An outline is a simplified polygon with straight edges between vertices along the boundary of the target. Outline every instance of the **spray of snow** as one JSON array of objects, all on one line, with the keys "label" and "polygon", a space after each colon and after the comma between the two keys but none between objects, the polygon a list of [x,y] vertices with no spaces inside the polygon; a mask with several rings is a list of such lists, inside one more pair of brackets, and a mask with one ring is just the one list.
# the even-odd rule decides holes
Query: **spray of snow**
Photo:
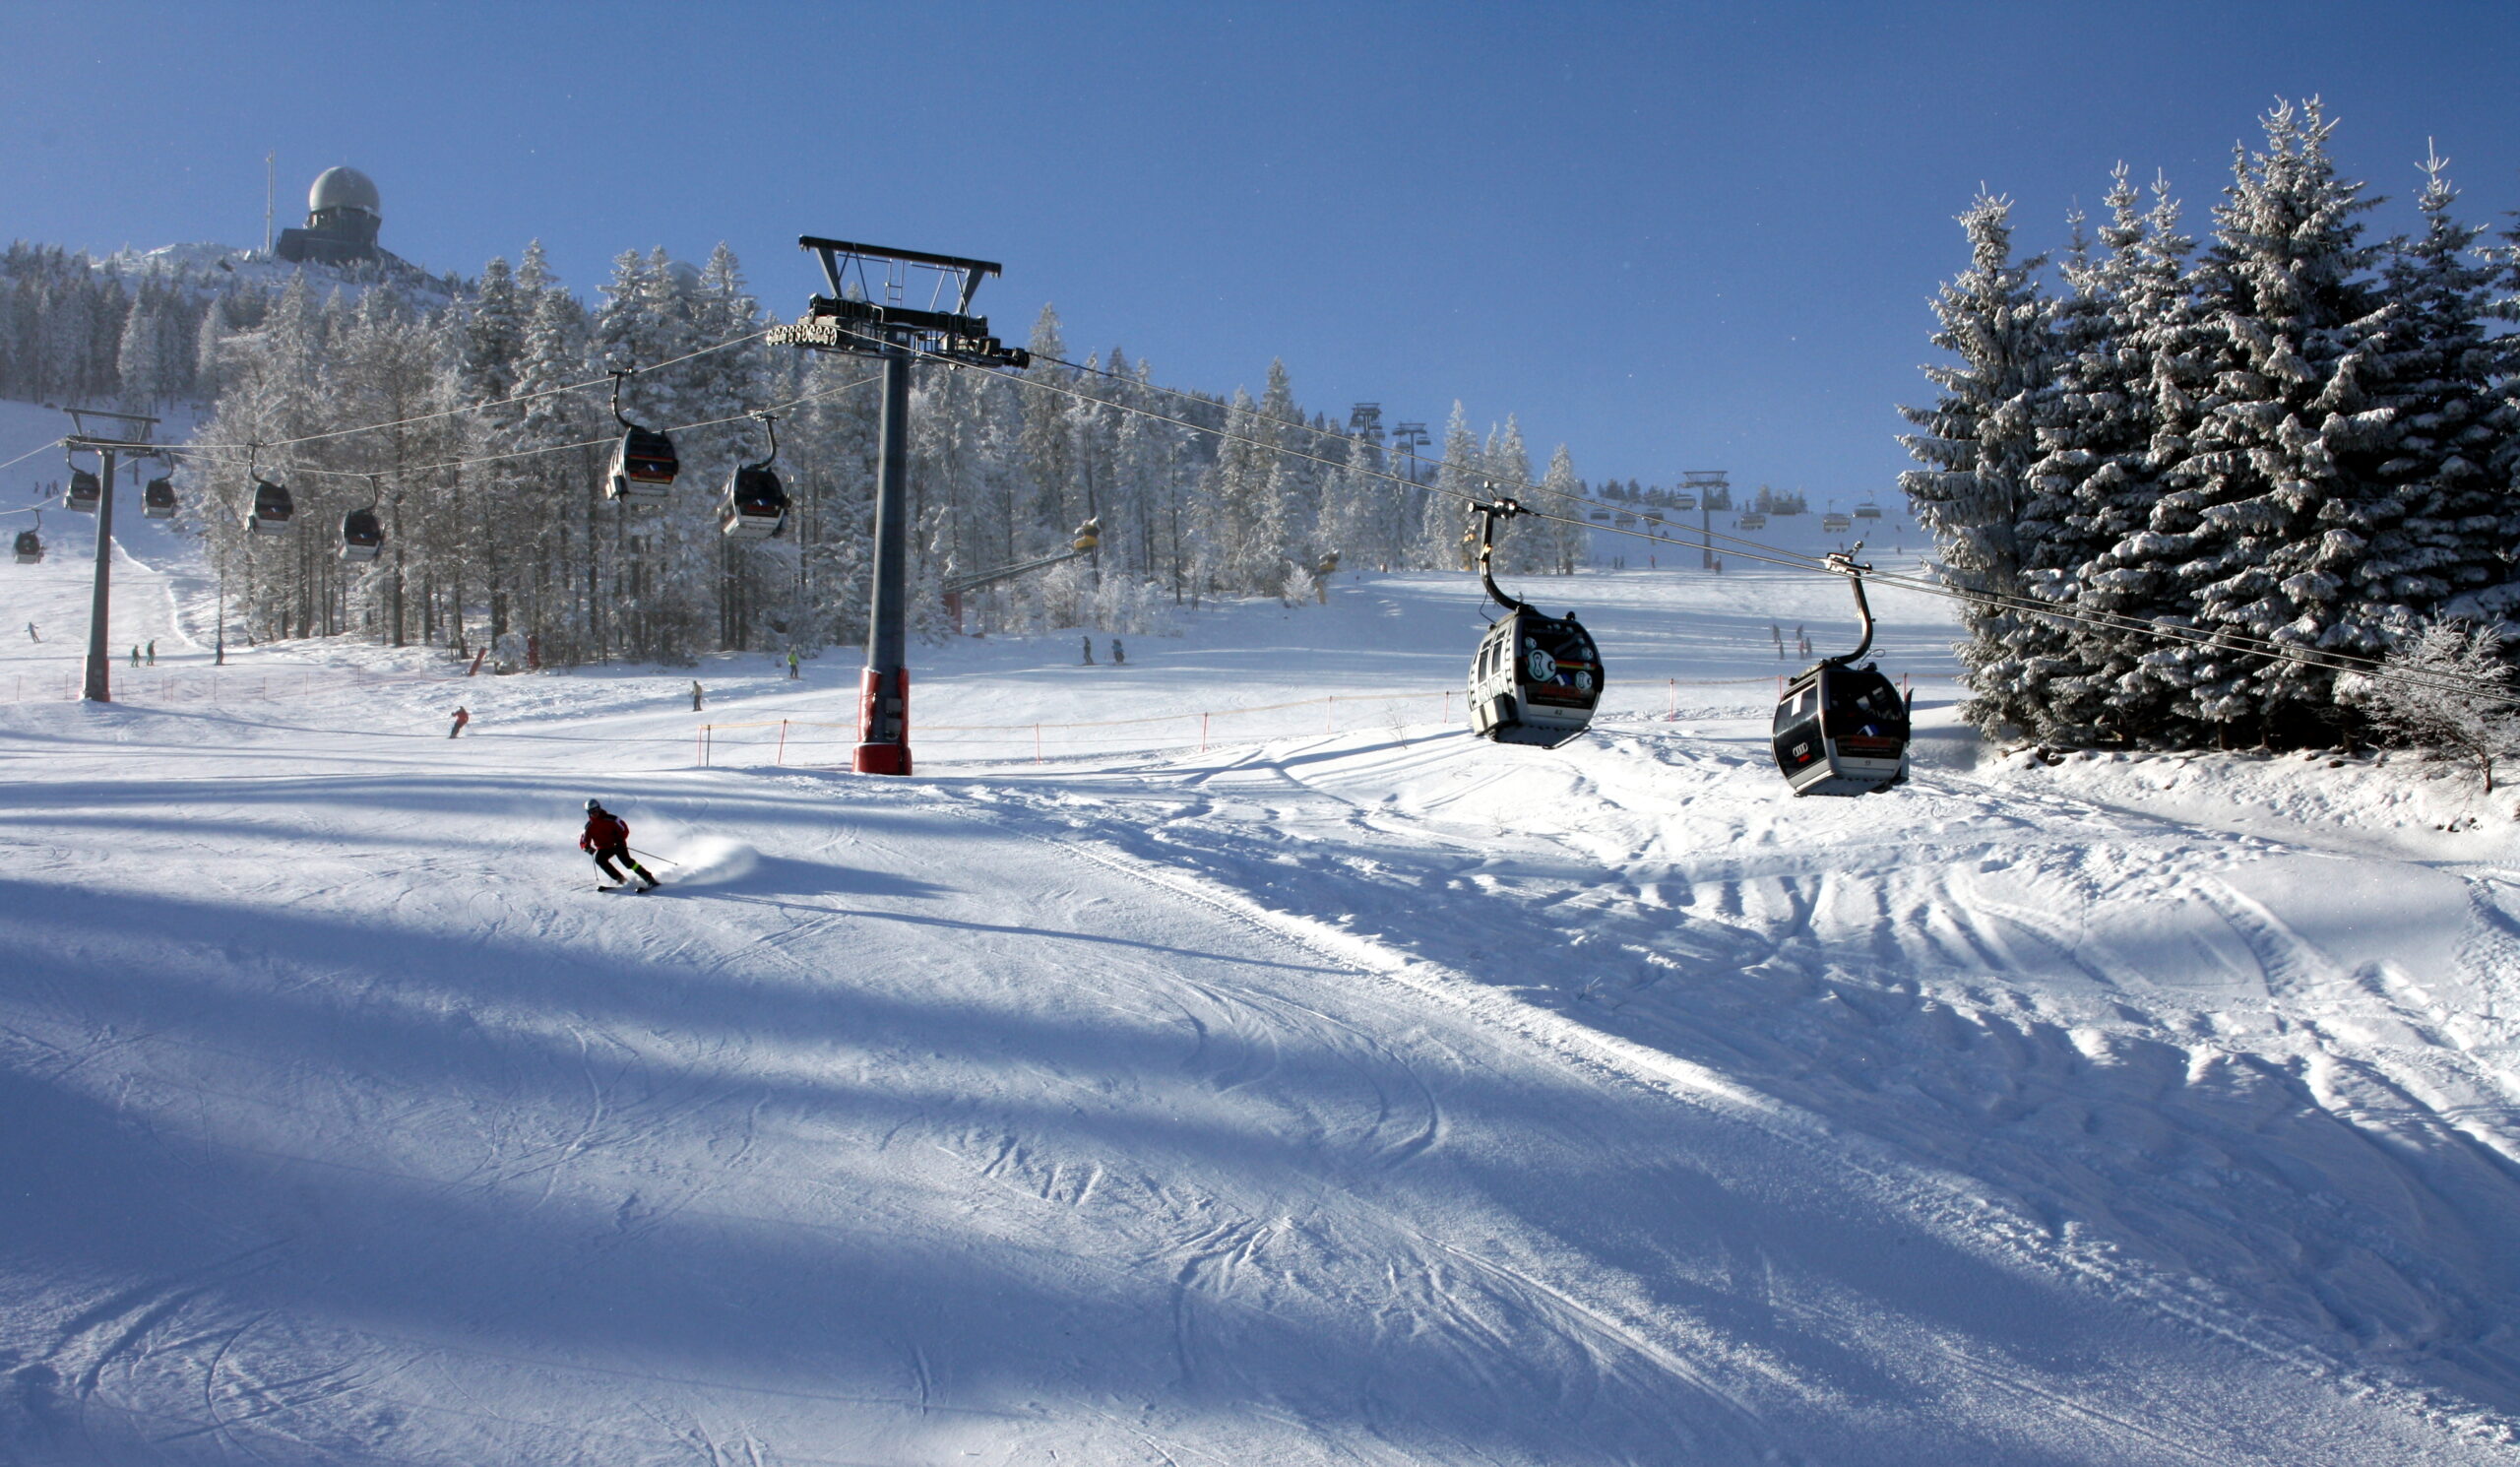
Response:
[{"label": "spray of snow", "polygon": [[753,869],[760,857],[751,845],[724,837],[708,836],[695,838],[680,845],[671,857],[678,864],[673,874],[677,885],[710,885],[737,879]]}]

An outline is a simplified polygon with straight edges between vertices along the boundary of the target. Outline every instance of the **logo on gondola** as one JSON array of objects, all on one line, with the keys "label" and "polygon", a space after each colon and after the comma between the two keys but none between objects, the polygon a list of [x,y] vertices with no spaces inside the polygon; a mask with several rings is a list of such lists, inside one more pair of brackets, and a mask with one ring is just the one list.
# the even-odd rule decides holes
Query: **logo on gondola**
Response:
[{"label": "logo on gondola", "polygon": [[1556,661],[1546,649],[1533,648],[1526,657],[1531,680],[1544,682],[1553,680],[1557,670]]}]

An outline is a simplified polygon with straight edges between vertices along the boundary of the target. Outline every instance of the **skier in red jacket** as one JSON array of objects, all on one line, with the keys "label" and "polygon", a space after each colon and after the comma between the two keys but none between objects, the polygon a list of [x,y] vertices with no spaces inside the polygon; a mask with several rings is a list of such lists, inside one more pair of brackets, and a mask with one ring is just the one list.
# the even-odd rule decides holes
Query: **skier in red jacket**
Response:
[{"label": "skier in red jacket", "polygon": [[629,829],[625,821],[605,810],[597,799],[590,798],[586,803],[587,823],[580,842],[582,851],[592,854],[598,865],[612,884],[599,889],[616,890],[627,886],[628,880],[612,863],[617,860],[645,883],[638,891],[654,890],[661,883],[631,856],[627,845]]}]

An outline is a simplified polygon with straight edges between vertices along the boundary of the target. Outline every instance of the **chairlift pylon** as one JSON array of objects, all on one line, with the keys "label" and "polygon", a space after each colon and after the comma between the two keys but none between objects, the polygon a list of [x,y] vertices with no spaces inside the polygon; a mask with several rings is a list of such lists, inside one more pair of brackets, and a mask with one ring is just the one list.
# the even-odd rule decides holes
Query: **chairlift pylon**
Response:
[{"label": "chairlift pylon", "polygon": [[1493,503],[1473,503],[1478,542],[1477,565],[1483,589],[1506,612],[1482,637],[1471,668],[1468,698],[1473,734],[1499,742],[1557,747],[1582,734],[1589,726],[1604,689],[1604,672],[1597,645],[1573,613],[1553,618],[1502,591],[1491,576],[1495,522],[1527,512],[1516,500],[1502,497]]},{"label": "chairlift pylon", "polygon": [[778,454],[774,415],[763,412],[751,415],[762,422],[769,436],[769,456],[757,464],[739,466],[731,471],[719,508],[722,536],[736,540],[762,540],[780,535],[790,501],[773,468]]},{"label": "chairlift pylon", "polygon": [[605,479],[604,495],[617,502],[637,504],[662,504],[679,472],[678,457],[669,435],[640,426],[624,416],[620,402],[620,385],[635,369],[612,371],[612,413],[624,430]]},{"label": "chairlift pylon", "polygon": [[1862,546],[1858,541],[1853,550],[1826,555],[1826,569],[1850,578],[1861,626],[1860,640],[1853,652],[1821,660],[1795,676],[1780,699],[1772,723],[1772,753],[1795,795],[1858,796],[1881,790],[1906,779],[1911,723],[1909,707],[1889,678],[1872,664],[1856,665],[1870,648],[1875,627],[1860,577],[1872,567],[1853,559]]}]

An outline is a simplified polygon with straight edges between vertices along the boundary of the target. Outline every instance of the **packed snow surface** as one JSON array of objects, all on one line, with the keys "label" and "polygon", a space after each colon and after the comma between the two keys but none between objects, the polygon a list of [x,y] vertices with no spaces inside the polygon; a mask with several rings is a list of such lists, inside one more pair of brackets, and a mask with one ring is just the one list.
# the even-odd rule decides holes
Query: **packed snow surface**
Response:
[{"label": "packed snow surface", "polygon": [[[769,658],[473,678],[438,652],[294,642],[210,653],[215,587],[125,500],[111,706],[76,703],[94,522],[46,513],[47,560],[0,570],[0,1459],[37,1464],[1231,1463],[2472,1463],[2520,1461],[2512,984],[2520,953],[2512,807],[2392,758],[2003,756],[1952,727],[1948,620],[1937,603],[1881,593],[1883,666],[1915,678],[1925,732],[1912,784],[1864,800],[1793,799],[1764,755],[1764,702],[1797,622],[1826,653],[1853,636],[1844,586],[1732,562],[1524,583],[1544,606],[1579,606],[1603,644],[1615,695],[1598,733],[1555,752],[1474,741],[1447,703],[1480,629],[1468,577],[1341,575],[1324,606],[1211,606],[1084,667],[1077,635],[920,648],[913,694],[921,773],[904,781],[844,774],[854,660],[828,654],[792,682]],[[602,895],[573,843],[588,796],[621,812],[668,884],[655,896]]]}]

